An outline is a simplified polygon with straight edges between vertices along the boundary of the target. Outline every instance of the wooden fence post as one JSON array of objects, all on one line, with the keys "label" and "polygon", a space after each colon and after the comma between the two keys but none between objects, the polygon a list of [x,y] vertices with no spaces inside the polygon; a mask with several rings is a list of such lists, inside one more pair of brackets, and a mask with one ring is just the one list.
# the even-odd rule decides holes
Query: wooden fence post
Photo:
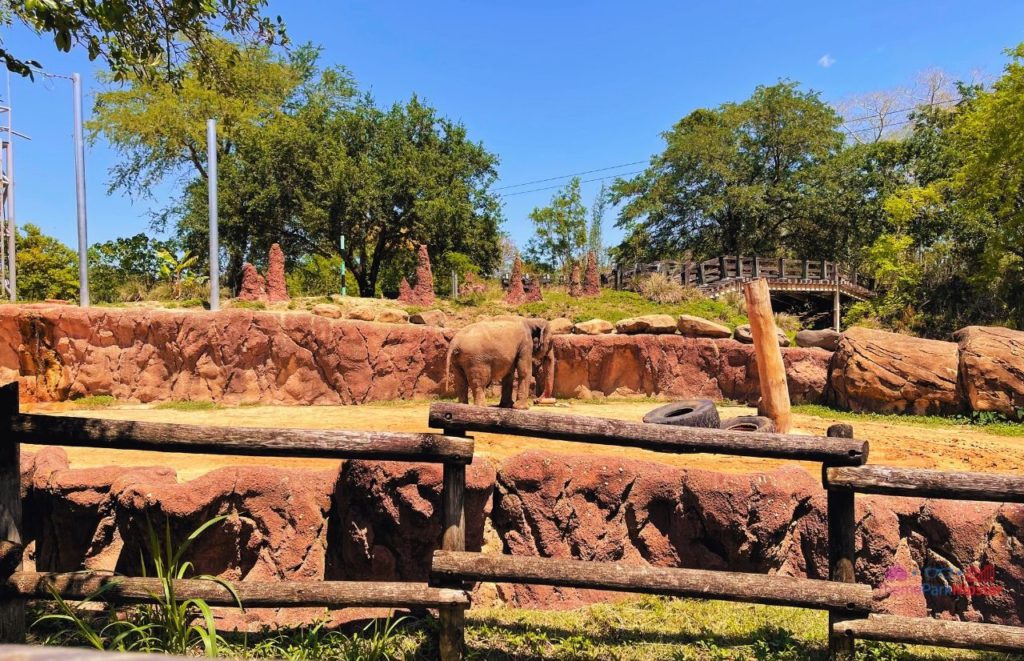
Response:
[{"label": "wooden fence post", "polygon": [[[467,467],[463,464],[448,462],[443,465],[443,488],[442,492],[444,524],[442,543],[442,549],[448,551],[465,551],[465,511],[464,500],[466,480],[465,473]],[[439,658],[443,661],[460,661],[464,655],[465,608],[458,606],[439,608],[440,629],[439,636]],[[465,436],[464,432],[452,431],[451,436]],[[460,583],[443,587],[463,587]]]},{"label": "wooden fence post", "polygon": [[[853,490],[841,490],[829,488],[827,492],[827,512],[829,580],[847,583],[855,583],[856,522]],[[849,617],[846,612],[831,610],[829,614],[829,661],[854,661],[855,642],[851,636],[833,634],[833,625]],[[853,438],[853,427],[848,424],[836,424],[828,428],[827,436],[835,438]],[[827,463],[823,465],[823,477],[829,467]]]},{"label": "wooden fence post", "polygon": [[785,258],[779,258],[778,263],[778,278],[786,278],[786,262]]},{"label": "wooden fence post", "polygon": [[[20,488],[20,445],[10,431],[9,422],[12,416],[19,413],[19,400],[18,383],[16,381],[0,386],[0,429],[3,429],[3,437],[0,441],[0,542],[7,541],[21,545],[22,507]],[[23,599],[13,597],[0,600],[0,643],[25,643],[25,607]]]},{"label": "wooden fence post", "polygon": [[748,319],[750,323],[762,402],[758,406],[759,414],[771,418],[774,422],[778,433],[787,434],[791,427],[791,409],[785,364],[779,344],[778,333],[773,314],[768,283],[763,277],[746,283],[744,289]]}]

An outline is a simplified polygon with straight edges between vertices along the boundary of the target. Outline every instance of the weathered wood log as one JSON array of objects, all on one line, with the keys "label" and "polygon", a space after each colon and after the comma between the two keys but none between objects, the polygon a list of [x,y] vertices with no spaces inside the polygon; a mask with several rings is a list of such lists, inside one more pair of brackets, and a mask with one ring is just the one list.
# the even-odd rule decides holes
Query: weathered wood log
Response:
[{"label": "weathered wood log", "polygon": [[[856,536],[856,522],[854,493],[850,491],[830,489],[827,492],[827,520],[828,542],[829,577],[832,581],[851,584],[855,582]],[[855,655],[854,640],[848,636],[840,636],[830,633],[829,637],[829,661],[854,661]],[[853,438],[853,426],[846,424],[837,424],[829,427],[826,434],[830,438]],[[845,617],[844,613],[832,610],[829,613],[830,632],[833,626]],[[827,463],[822,469],[827,470]]]},{"label": "weathered wood log", "polygon": [[16,542],[6,541],[0,541],[0,581],[10,576],[18,569],[22,562],[24,548],[22,544]]},{"label": "weathered wood log", "polygon": [[831,490],[846,490],[859,493],[946,499],[1024,503],[1024,476],[971,472],[954,472],[874,466],[846,467],[829,467],[825,472],[825,487]]},{"label": "weathered wood log", "polygon": [[469,463],[472,459],[474,442],[467,438],[455,438],[429,433],[300,429],[277,429],[188,425],[43,415],[14,415],[9,425],[15,440],[30,444],[211,454],[385,460],[427,462],[454,462]]},{"label": "weathered wood log", "polygon": [[[0,386],[0,539],[20,546],[23,540],[21,535],[22,523],[21,479],[20,468],[20,442],[11,429],[11,422],[19,414],[19,391],[17,381]],[[25,605],[22,599],[5,595],[0,598],[0,643],[22,643],[25,639]],[[15,570],[21,565],[20,555],[11,559]]]},{"label": "weathered wood log", "polygon": [[[465,466],[456,464],[444,464],[442,489],[444,525],[441,548],[447,551],[460,552],[465,550],[466,525],[465,516]],[[465,608],[456,606],[439,609],[439,656],[442,661],[457,661],[463,658],[464,651],[465,625]],[[461,588],[459,581],[448,581],[443,583],[444,587]]]},{"label": "weathered wood log", "polygon": [[671,453],[710,453],[827,462],[837,465],[861,465],[867,460],[868,444],[861,440],[751,432],[740,432],[703,428],[648,424],[589,416],[569,415],[444,403],[433,403],[430,409],[429,421],[431,427],[453,431],[457,430],[531,436],[542,438],[637,448]]},{"label": "weathered wood log", "polygon": [[[430,608],[469,604],[468,595],[462,590],[431,587],[423,583],[335,581],[283,582],[238,582],[232,584],[244,607],[346,607],[351,606],[374,607],[413,607]],[[3,591],[26,598],[47,599],[52,597],[52,590],[67,600],[84,600],[109,583],[115,584],[102,593],[100,600],[116,604],[151,602],[154,595],[162,594],[162,581],[156,578],[126,577],[91,571],[65,573],[16,572],[4,584]],[[237,606],[235,599],[225,587],[209,580],[183,579],[174,581],[175,595],[180,599],[199,598],[212,605]]]},{"label": "weathered wood log", "polygon": [[458,580],[532,584],[693,597],[821,609],[835,609],[853,612],[869,612],[872,606],[872,591],[871,586],[775,575],[655,567],[643,565],[459,552],[435,551],[431,569],[432,580]]},{"label": "weathered wood log", "polygon": [[1008,652],[1024,650],[1024,628],[991,624],[872,614],[864,619],[848,619],[833,625],[833,632],[838,635],[869,640]]},{"label": "weathered wood log", "polygon": [[[142,653],[130,653],[102,651],[70,647],[60,647],[45,645],[0,645],[0,659],[7,661],[113,661],[153,661],[154,654]],[[187,657],[164,655],[159,656],[160,661],[195,661],[195,657]]]},{"label": "weathered wood log", "polygon": [[[759,414],[774,420],[776,431],[785,434],[791,430],[791,408],[785,367],[778,338],[778,330],[775,323],[767,280],[760,278],[745,284],[744,289],[747,315],[749,319],[759,380],[761,399],[758,409]],[[806,279],[806,260],[804,263]]]}]

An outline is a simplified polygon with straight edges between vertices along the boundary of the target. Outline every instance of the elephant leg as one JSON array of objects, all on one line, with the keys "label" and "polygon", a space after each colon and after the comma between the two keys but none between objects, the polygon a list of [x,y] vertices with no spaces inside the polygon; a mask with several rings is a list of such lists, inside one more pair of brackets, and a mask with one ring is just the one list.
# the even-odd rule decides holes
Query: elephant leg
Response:
[{"label": "elephant leg", "polygon": [[455,392],[460,403],[465,404],[469,404],[469,386],[465,375],[461,368],[457,366],[451,371],[453,372]]},{"label": "elephant leg", "polygon": [[491,370],[489,365],[474,365],[468,371],[466,376],[472,397],[472,403],[477,406],[486,406],[486,390],[490,386],[492,378]]},{"label": "elephant leg", "polygon": [[507,375],[501,379],[501,399],[498,407],[507,408],[513,408],[513,388],[515,375],[515,371],[510,369]]},{"label": "elephant leg", "polygon": [[518,378],[516,401],[512,407],[516,409],[525,409],[529,408],[531,387],[532,383],[532,355],[530,350],[523,350],[517,360],[516,370]]}]

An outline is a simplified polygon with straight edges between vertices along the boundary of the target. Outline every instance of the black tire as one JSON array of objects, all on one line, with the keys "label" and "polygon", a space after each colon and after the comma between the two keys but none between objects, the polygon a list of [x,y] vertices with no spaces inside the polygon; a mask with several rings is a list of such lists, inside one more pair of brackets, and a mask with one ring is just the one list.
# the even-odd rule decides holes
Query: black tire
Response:
[{"label": "black tire", "polygon": [[720,423],[719,414],[712,401],[701,399],[695,400],[680,400],[659,407],[646,414],[642,420],[646,423],[708,428],[718,428]]},{"label": "black tire", "polygon": [[722,421],[719,427],[724,430],[750,432],[773,433],[776,431],[774,423],[770,418],[759,416],[738,416]]}]

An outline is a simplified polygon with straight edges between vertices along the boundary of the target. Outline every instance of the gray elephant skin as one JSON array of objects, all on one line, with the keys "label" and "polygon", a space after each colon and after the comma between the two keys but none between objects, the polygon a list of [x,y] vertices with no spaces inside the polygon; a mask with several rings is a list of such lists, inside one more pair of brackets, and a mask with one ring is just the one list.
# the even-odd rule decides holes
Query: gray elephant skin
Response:
[{"label": "gray elephant skin", "polygon": [[522,409],[529,408],[531,383],[536,372],[538,383],[550,381],[549,375],[553,375],[554,354],[547,320],[538,319],[505,319],[481,321],[471,324],[459,330],[450,343],[446,364],[446,380],[454,378],[455,391],[461,403],[470,403],[470,394],[474,405],[485,405],[486,390],[493,382],[501,382],[500,407]]}]

